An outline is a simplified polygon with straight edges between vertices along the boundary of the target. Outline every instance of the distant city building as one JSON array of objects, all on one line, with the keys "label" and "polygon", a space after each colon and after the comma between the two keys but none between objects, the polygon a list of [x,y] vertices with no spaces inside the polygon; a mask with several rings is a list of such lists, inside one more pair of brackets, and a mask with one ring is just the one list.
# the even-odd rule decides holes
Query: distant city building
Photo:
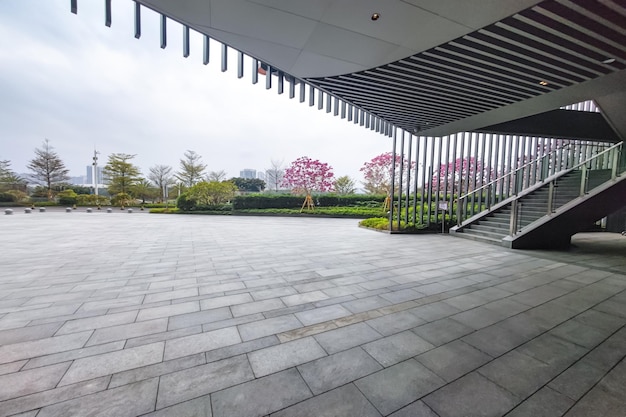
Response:
[{"label": "distant city building", "polygon": [[[87,165],[86,168],[86,175],[84,179],[84,184],[91,185],[93,185],[94,181],[93,180],[93,166],[91,165]],[[98,166],[97,169],[96,177],[97,181],[97,184],[101,185],[104,184],[103,177],[103,167]]]},{"label": "distant city building", "polygon": [[69,182],[74,185],[81,185],[85,184],[85,177],[83,176],[72,176],[74,177],[70,177]]},{"label": "distant city building", "polygon": [[240,171],[240,176],[241,178],[252,179],[256,179],[257,177],[257,171],[254,169],[244,169]]},{"label": "distant city building", "polygon": [[258,172],[257,173],[257,179],[259,179],[265,181],[266,175],[265,177],[265,172],[261,171],[260,171]]}]

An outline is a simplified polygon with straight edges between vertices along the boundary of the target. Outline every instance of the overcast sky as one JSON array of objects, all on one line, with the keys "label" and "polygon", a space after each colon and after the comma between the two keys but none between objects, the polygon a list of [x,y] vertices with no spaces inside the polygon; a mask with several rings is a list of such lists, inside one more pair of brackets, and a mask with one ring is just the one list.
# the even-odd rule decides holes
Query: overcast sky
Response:
[{"label": "overcast sky", "polygon": [[104,0],[79,1],[78,16],[70,13],[70,0],[0,0],[0,160],[9,159],[15,172],[28,172],[26,165],[46,137],[74,176],[85,175],[85,167],[91,163],[94,147],[100,152],[101,164],[112,153],[136,154],[135,162],[146,174],[150,165],[165,164],[177,168],[185,150],[194,150],[202,156],[210,171],[226,170],[228,177],[239,176],[239,171],[245,168],[264,170],[270,167],[270,160],[281,160],[287,165],[302,155],[330,163],[336,176],[349,175],[360,185],[362,164],[377,155],[391,150],[391,139],[313,107],[273,90],[266,90],[261,76],[258,85],[251,84],[250,65],[246,65],[244,79],[238,79],[236,73],[236,55],[229,56],[229,72],[220,72],[218,44],[211,44],[211,63],[207,66],[202,65],[202,37],[192,31],[190,58],[182,57],[182,27],[168,20],[168,48],[160,49],[158,15],[142,7],[142,38],[134,39],[132,0],[113,1],[113,23],[111,29],[104,26]]}]

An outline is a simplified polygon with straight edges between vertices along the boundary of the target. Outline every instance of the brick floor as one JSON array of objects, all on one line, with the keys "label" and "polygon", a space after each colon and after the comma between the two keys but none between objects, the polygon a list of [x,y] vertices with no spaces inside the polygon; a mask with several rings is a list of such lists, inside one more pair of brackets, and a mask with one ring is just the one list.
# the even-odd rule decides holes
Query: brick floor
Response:
[{"label": "brick floor", "polygon": [[80,209],[70,213],[52,210],[0,216],[0,416],[267,416],[569,416],[626,416],[626,238],[616,234],[580,234],[571,251],[512,251],[442,235],[390,235],[359,229],[356,220],[336,219],[158,215],[136,212],[86,212]]}]

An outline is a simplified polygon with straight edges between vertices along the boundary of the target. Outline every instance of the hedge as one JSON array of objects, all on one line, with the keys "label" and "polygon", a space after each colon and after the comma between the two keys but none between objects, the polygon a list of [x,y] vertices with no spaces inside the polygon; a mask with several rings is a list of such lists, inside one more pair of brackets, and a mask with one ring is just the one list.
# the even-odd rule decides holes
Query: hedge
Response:
[{"label": "hedge", "polygon": [[[233,210],[278,208],[279,209],[301,209],[305,196],[296,196],[288,194],[268,195],[252,194],[244,196],[238,196],[233,199]],[[385,199],[385,195],[366,195],[362,194],[350,195],[339,195],[327,194],[329,195],[312,196],[316,206],[324,207],[345,206],[373,206],[382,205]]]}]

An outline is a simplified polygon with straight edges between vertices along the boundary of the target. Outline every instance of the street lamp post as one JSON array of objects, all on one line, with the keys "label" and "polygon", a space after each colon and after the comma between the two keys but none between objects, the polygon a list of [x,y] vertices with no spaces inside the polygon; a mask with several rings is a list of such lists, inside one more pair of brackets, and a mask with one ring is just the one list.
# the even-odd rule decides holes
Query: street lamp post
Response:
[{"label": "street lamp post", "polygon": [[92,177],[94,189],[94,193],[97,197],[98,195],[98,189],[97,166],[98,156],[96,156],[100,153],[98,151],[94,149],[94,153],[92,167]]}]

